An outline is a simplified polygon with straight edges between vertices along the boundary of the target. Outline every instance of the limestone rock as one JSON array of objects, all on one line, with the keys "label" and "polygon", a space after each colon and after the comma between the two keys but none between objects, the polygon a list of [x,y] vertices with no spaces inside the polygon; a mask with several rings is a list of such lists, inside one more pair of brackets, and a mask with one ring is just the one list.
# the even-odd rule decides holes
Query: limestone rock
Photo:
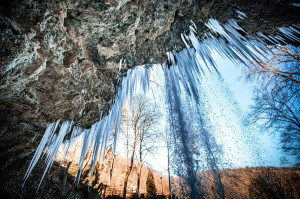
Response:
[{"label": "limestone rock", "polygon": [[288,2],[284,1],[273,2],[269,1],[258,1],[254,3],[245,0],[237,1],[226,0],[206,1],[187,0],[183,1],[133,0],[124,1],[110,0],[90,0],[86,1],[76,0],[61,1],[51,0],[42,1],[36,0],[23,1],[15,0],[0,7],[0,29],[1,47],[0,86],[1,94],[0,98],[1,122],[5,126],[17,125],[23,122],[30,123],[44,128],[46,123],[59,119],[74,119],[76,125],[88,127],[100,118],[100,112],[108,111],[116,92],[117,79],[124,75],[127,69],[124,65],[120,73],[118,70],[120,58],[126,59],[127,67],[145,64],[161,63],[165,61],[167,51],[179,50],[184,47],[180,34],[187,30],[191,20],[198,26],[198,37],[206,30],[205,23],[211,17],[216,18],[222,23],[236,15],[235,10],[241,10],[249,17],[240,24],[247,32],[254,34],[259,30],[266,34],[273,34],[278,26],[288,25],[299,21],[295,15],[297,8],[289,6]]}]

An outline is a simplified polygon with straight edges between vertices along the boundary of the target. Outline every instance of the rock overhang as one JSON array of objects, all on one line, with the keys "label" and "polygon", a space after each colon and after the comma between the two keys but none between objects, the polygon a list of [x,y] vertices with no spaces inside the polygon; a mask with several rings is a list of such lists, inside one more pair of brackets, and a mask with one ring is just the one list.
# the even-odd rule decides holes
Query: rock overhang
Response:
[{"label": "rock overhang", "polygon": [[[1,35],[3,47],[1,55],[1,101],[11,106],[1,106],[2,124],[9,125],[25,122],[45,125],[48,122],[52,122],[59,118],[67,120],[74,120],[76,124],[87,128],[99,119],[101,112],[107,112],[113,102],[117,88],[117,80],[126,74],[128,69],[137,65],[160,63],[166,62],[167,57],[166,52],[175,50],[179,51],[185,47],[180,35],[188,30],[192,22],[196,24],[198,29],[197,33],[199,38],[208,30],[205,24],[209,18],[215,18],[222,23],[232,18],[237,18],[237,11],[243,11],[248,17],[237,22],[250,35],[255,35],[259,30],[265,34],[275,34],[278,27],[299,23],[298,9],[287,1],[219,1],[199,1],[193,0],[179,1],[159,1],[155,0],[141,1],[92,0],[88,1],[71,1],[65,2],[48,0],[50,1],[31,1],[27,2],[13,1],[8,6],[1,9]],[[122,66],[122,70],[118,71],[121,58],[127,61]],[[7,66],[12,63],[11,68],[7,71]]]}]

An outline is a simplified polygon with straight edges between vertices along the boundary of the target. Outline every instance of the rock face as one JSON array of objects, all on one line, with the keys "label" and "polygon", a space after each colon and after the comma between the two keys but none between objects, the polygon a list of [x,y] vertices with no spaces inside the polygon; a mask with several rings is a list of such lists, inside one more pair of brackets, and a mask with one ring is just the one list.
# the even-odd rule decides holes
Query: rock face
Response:
[{"label": "rock face", "polygon": [[[191,20],[197,25],[199,36],[206,30],[204,23],[211,17],[216,18],[222,23],[236,15],[236,9],[246,13],[248,18],[240,24],[249,34],[254,34],[259,30],[266,34],[274,34],[277,27],[289,25],[298,22],[297,9],[286,1],[225,1],[198,1],[194,0],[178,1],[160,1],[156,0],[140,1],[95,0],[83,1],[78,0],[58,1],[53,0],[41,1],[34,0],[22,1],[15,0],[1,7],[0,15],[1,39],[1,63],[0,74],[1,80],[0,87],[1,93],[0,100],[1,120],[2,126],[13,126],[23,123],[44,127],[47,122],[52,122],[57,119],[74,119],[77,125],[88,127],[98,119],[101,111],[107,112],[116,93],[117,79],[124,75],[128,68],[139,65],[165,62],[165,55],[167,51],[183,49],[183,44],[180,34],[187,30]],[[127,68],[123,63],[121,72],[117,69],[121,58],[126,59]]]},{"label": "rock face", "polygon": [[[99,119],[100,113],[108,111],[113,101],[116,91],[118,79],[126,74],[127,69],[139,65],[165,62],[166,52],[181,49],[185,46],[181,40],[181,33],[188,30],[192,20],[198,28],[199,38],[206,31],[205,22],[212,17],[219,21],[224,22],[237,15],[236,9],[243,12],[249,17],[239,21],[239,25],[247,31],[249,35],[255,35],[258,30],[267,35],[275,34],[278,27],[299,23],[299,8],[289,4],[293,1],[281,0],[258,1],[240,0],[217,0],[213,1],[185,0],[169,0],[165,1],[155,0],[49,0],[12,0],[0,5],[0,115],[0,133],[4,135],[0,136],[1,162],[1,179],[5,179],[6,174],[10,172],[9,168],[19,170],[18,174],[22,177],[38,141],[43,133],[38,134],[36,142],[30,143],[36,132],[44,130],[48,122],[52,122],[58,119],[74,119],[76,125],[88,128],[93,123]],[[120,59],[126,59],[126,64],[122,64],[120,72],[119,67]],[[1,190],[7,189],[8,183],[2,185]],[[16,171],[12,171],[9,176],[13,177]],[[21,159],[23,164],[14,164]],[[22,180],[17,180],[18,185],[17,189]]]}]

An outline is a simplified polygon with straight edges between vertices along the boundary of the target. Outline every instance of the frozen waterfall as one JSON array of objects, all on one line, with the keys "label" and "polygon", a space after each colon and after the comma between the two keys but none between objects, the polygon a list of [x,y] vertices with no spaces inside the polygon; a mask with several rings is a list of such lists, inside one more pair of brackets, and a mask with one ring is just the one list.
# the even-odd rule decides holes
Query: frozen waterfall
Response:
[{"label": "frozen waterfall", "polygon": [[[176,164],[177,175],[184,177],[187,186],[186,191],[191,198],[204,197],[203,184],[196,174],[202,168],[211,170],[214,176],[213,180],[219,198],[224,198],[224,192],[218,166],[218,156],[221,148],[216,142],[211,122],[206,115],[207,108],[204,101],[201,87],[205,86],[203,79],[206,75],[218,75],[218,71],[212,56],[213,51],[235,62],[241,63],[252,62],[260,63],[260,58],[268,49],[267,44],[283,44],[290,40],[299,42],[299,26],[282,27],[276,36],[267,36],[259,33],[254,37],[245,37],[244,31],[233,18],[224,24],[220,24],[216,19],[210,19],[206,25],[211,30],[199,39],[196,35],[196,26],[191,22],[189,33],[181,35],[186,48],[178,52],[168,52],[168,60],[163,64],[170,131],[174,139],[174,153],[181,155],[175,156],[173,160]],[[127,71],[127,76],[122,78],[113,104],[108,114],[102,116],[89,130],[74,126],[72,121],[57,122],[49,124],[28,168],[24,180],[24,185],[37,162],[41,157],[45,156],[46,168],[41,180],[41,183],[47,171],[51,168],[58,151],[61,146],[63,151],[63,162],[67,152],[79,140],[83,141],[76,178],[78,184],[81,174],[85,155],[88,149],[92,150],[90,173],[93,174],[97,159],[104,157],[109,136],[113,133],[115,145],[119,129],[123,104],[126,99],[131,99],[138,90],[147,91],[149,87],[149,71],[147,67],[140,66]],[[243,13],[237,12],[239,18],[246,18]],[[204,167],[200,160],[206,159]],[[64,138],[71,133],[70,140]]]}]

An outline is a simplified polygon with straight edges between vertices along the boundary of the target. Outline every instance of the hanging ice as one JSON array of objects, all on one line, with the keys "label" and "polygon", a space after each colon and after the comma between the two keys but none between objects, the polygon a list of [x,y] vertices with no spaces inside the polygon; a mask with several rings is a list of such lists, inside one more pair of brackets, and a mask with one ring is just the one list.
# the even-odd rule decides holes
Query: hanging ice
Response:
[{"label": "hanging ice", "polygon": [[[298,42],[299,31],[293,26],[279,29],[282,35],[277,35],[273,37],[264,36],[262,33],[258,33],[258,37],[245,38],[240,32],[245,32],[233,19],[222,25],[216,19],[210,19],[206,25],[213,32],[205,34],[201,41],[197,38],[194,24],[190,26],[190,31],[188,35],[180,35],[187,48],[179,52],[169,52],[167,64],[169,69],[164,66],[166,96],[166,100],[168,107],[168,113],[169,131],[173,138],[174,143],[173,154],[173,161],[176,174],[186,181],[182,188],[187,187],[185,191],[187,197],[192,198],[203,198],[205,194],[205,186],[197,176],[196,174],[201,167],[198,160],[206,160],[207,165],[202,167],[211,171],[213,175],[214,188],[219,198],[224,198],[225,195],[217,161],[220,148],[216,143],[213,131],[210,127],[207,113],[201,92],[202,79],[201,76],[211,76],[208,73],[218,74],[215,62],[212,58],[213,51],[217,52],[223,57],[227,58],[234,62],[247,63],[251,62],[260,63],[260,57],[264,56],[263,53],[268,51],[266,44],[271,41],[276,44],[284,42],[286,38]],[[217,75],[213,81],[219,81]],[[192,43],[192,48],[187,44]],[[214,35],[218,35],[219,37],[212,36]]]},{"label": "hanging ice", "polygon": [[[57,154],[59,148],[62,144],[64,145],[61,163],[63,163],[70,146],[77,142],[77,140],[80,136],[83,140],[83,144],[79,161],[76,179],[78,184],[83,168],[84,158],[88,148],[93,146],[93,155],[91,161],[91,177],[98,157],[100,161],[100,156],[104,157],[109,135],[114,131],[114,148],[115,150],[116,141],[121,119],[121,114],[124,101],[128,98],[130,99],[134,96],[136,92],[146,92],[149,88],[149,70],[145,67],[141,66],[130,70],[127,72],[127,76],[122,79],[122,83],[119,87],[113,104],[108,114],[102,117],[100,121],[92,125],[91,129],[87,129],[83,130],[79,127],[74,126],[72,131],[73,122],[67,121],[62,123],[58,134],[56,134],[60,121],[59,119],[56,123],[49,124],[37,150],[36,151],[25,175],[23,187],[38,160],[42,157],[43,151],[45,156],[46,167],[40,183],[40,185],[46,173],[51,167]],[[65,136],[72,130],[71,138],[64,141]],[[83,136],[81,135],[83,131]]]},{"label": "hanging ice", "polygon": [[[178,139],[182,137],[181,142],[182,148],[178,149],[185,159],[187,172],[189,173],[188,181],[192,187],[192,195],[199,196],[204,196],[198,189],[201,183],[197,181],[197,179],[194,169],[197,165],[197,161],[193,162],[193,157],[190,155],[189,140],[184,140],[185,136],[192,138],[189,134],[189,127],[194,125],[185,114],[189,112],[195,114],[200,127],[196,127],[202,132],[200,137],[205,144],[205,152],[208,158],[209,166],[215,173],[215,181],[219,189],[222,190],[222,184],[219,179],[219,175],[217,171],[217,166],[214,162],[214,155],[208,151],[214,146],[214,142],[209,132],[200,126],[204,123],[199,106],[201,99],[197,85],[201,80],[201,76],[213,70],[217,72],[216,65],[212,57],[212,52],[215,51],[223,57],[229,58],[233,62],[245,63],[250,61],[260,63],[259,57],[268,51],[267,44],[277,44],[286,42],[288,40],[299,41],[299,26],[295,25],[288,27],[280,28],[277,36],[267,36],[259,33],[254,37],[245,37],[246,33],[238,24],[236,20],[232,19],[224,24],[220,24],[216,19],[210,19],[206,25],[210,29],[210,33],[205,33],[203,37],[200,41],[196,35],[196,26],[192,21],[189,34],[182,34],[181,37],[184,43],[187,48],[179,52],[167,52],[168,59],[164,66],[170,66],[171,70],[165,70],[166,86],[169,91],[168,98],[170,106],[169,114],[174,116],[178,120],[170,125]],[[91,171],[90,177],[92,176],[97,159],[100,161],[104,156],[108,138],[112,132],[114,135],[114,150],[119,130],[123,104],[126,98],[131,99],[139,88],[145,91],[149,89],[149,70],[144,67],[136,67],[127,71],[127,76],[122,78],[121,83],[117,90],[113,105],[107,115],[102,116],[99,122],[95,123],[91,128],[83,130],[78,127],[72,127],[72,122],[67,121],[62,123],[58,135],[56,132],[60,123],[59,120],[55,123],[49,125],[29,166],[24,178],[24,184],[37,162],[41,158],[44,150],[45,160],[47,165],[42,180],[45,174],[51,167],[60,145],[64,143],[63,155],[62,162],[63,162],[70,147],[79,137],[83,139],[83,144],[80,157],[76,179],[78,183],[83,168],[84,158],[88,147],[92,148]],[[197,109],[190,109],[183,107],[179,94],[184,93],[196,102],[192,105]],[[248,17],[240,11],[236,11],[240,19]],[[65,136],[72,130],[71,140],[64,140]],[[119,71],[120,71],[124,62],[126,68],[126,60],[120,60]],[[119,3],[118,8],[129,1],[124,0]],[[206,65],[204,69],[203,63]]]}]

